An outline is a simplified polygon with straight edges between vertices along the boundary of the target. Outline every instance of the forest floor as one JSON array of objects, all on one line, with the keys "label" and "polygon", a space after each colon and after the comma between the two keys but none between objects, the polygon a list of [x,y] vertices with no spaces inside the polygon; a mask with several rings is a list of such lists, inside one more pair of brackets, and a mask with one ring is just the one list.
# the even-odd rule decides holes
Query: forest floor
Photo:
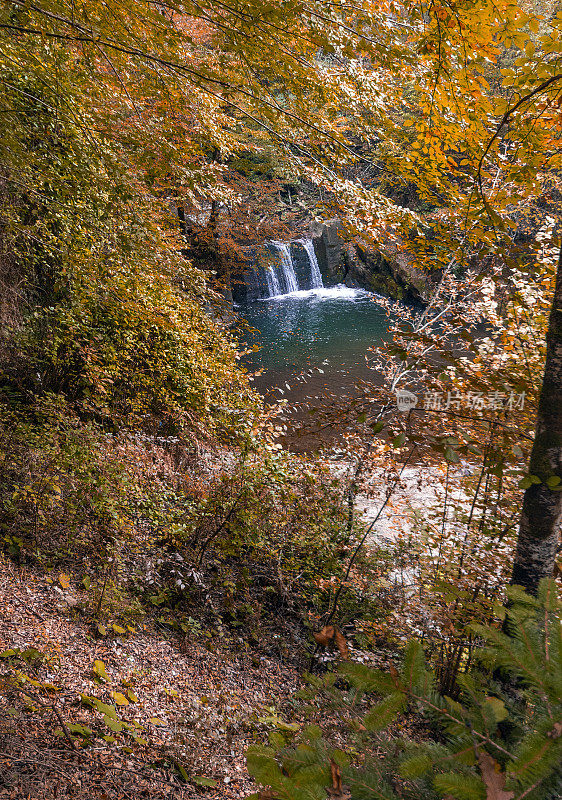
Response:
[{"label": "forest floor", "polygon": [[[81,615],[79,598],[28,569],[0,559],[0,650],[36,648],[42,655],[42,663],[31,668],[24,662],[2,658],[0,668],[0,769],[0,797],[33,800],[60,798],[103,800],[118,798],[241,798],[256,790],[245,769],[244,754],[249,745],[264,738],[267,722],[260,724],[260,718],[275,717],[300,684],[296,668],[252,650],[241,640],[218,644],[212,653],[206,644],[147,624],[144,630],[113,638],[93,638],[92,623]],[[104,742],[102,715],[80,703],[80,693],[96,697],[109,705],[120,691],[117,703],[118,719],[141,725],[143,744]],[[83,724],[100,732],[89,744],[73,751],[63,735],[54,733],[59,724],[52,704],[68,725]],[[58,689],[49,697],[27,682],[23,692],[12,691],[5,678],[16,669]],[[103,661],[107,682],[96,679],[93,670],[95,660]],[[174,764],[186,772],[187,784],[174,777]]]},{"label": "forest floor", "polygon": [[[0,657],[0,798],[35,800],[126,800],[130,798],[231,800],[245,797],[256,789],[245,768],[245,753],[251,744],[266,740],[268,732],[298,719],[298,706],[291,698],[303,684],[301,675],[308,665],[303,633],[283,619],[261,626],[259,643],[242,628],[216,636],[205,631],[204,608],[192,634],[179,633],[158,623],[159,609],[129,630],[112,631],[107,622],[108,635],[98,636],[90,598],[73,576],[37,571],[0,556],[0,651],[33,649],[38,655],[30,659]],[[442,484],[433,471],[416,467],[406,468],[366,545],[394,552],[402,540],[406,545],[416,535],[415,510],[439,505]],[[369,525],[386,497],[382,476],[374,475],[372,484],[357,500],[358,518]],[[388,613],[407,590],[413,573],[392,563],[380,595],[389,599]],[[116,708],[117,721],[134,725],[138,743],[126,731],[113,736],[102,713],[81,701],[81,694]],[[352,657],[384,667],[395,653],[384,642],[388,621],[381,618],[382,648],[377,654],[350,646]],[[60,717],[67,726],[85,726],[94,732],[88,738],[73,737],[75,750],[61,728]],[[55,689],[46,691],[28,681],[15,690],[12,677],[18,672]],[[96,662],[103,662],[103,677],[93,671]]]}]

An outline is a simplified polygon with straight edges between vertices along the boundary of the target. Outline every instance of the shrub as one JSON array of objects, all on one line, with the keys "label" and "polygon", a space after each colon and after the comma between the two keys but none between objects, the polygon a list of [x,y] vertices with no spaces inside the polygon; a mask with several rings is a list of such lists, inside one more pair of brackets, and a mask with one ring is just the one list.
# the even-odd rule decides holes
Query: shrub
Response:
[{"label": "shrub", "polygon": [[[326,797],[326,786],[331,797],[361,800],[391,800],[400,798],[461,800],[544,800],[558,798],[562,784],[562,640],[560,620],[561,605],[554,582],[544,580],[535,599],[516,587],[509,591],[510,605],[505,609],[504,625],[474,626],[483,645],[475,669],[460,678],[462,691],[457,701],[436,691],[435,675],[425,665],[421,644],[412,641],[407,647],[401,672],[392,667],[389,674],[361,664],[345,663],[340,668],[340,677],[349,685],[346,692],[334,687],[335,674],[314,681],[338,707],[340,748],[316,726],[305,728],[298,741],[288,744],[278,732],[272,735],[271,747],[252,747],[247,755],[249,771],[260,784],[271,787],[270,800],[300,800]],[[386,743],[375,733],[387,727],[400,714],[416,713],[430,722],[436,732],[421,744],[400,736]],[[374,704],[371,699],[373,694],[381,697]],[[349,723],[345,732],[343,719]]]}]

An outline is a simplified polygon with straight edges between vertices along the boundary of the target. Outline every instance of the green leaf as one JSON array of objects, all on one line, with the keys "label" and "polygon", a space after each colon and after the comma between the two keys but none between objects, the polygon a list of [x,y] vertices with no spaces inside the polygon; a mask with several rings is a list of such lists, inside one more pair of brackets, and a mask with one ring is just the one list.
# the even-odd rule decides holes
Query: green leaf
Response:
[{"label": "green leaf", "polygon": [[491,708],[493,717],[496,722],[500,722],[506,719],[508,715],[508,712],[503,701],[501,699],[494,697],[486,697],[485,700],[486,704]]},{"label": "green leaf", "polygon": [[108,682],[109,680],[105,668],[104,662],[100,660],[95,660],[93,668],[93,672],[95,677],[104,682]]},{"label": "green leaf", "polygon": [[458,463],[460,459],[459,460],[459,455],[457,451],[450,447],[445,448],[445,458],[448,462],[453,463]]},{"label": "green leaf", "polygon": [[78,723],[68,723],[67,727],[72,734],[76,734],[81,736],[85,738],[89,738],[93,735],[93,731],[86,726]]},{"label": "green leaf", "polygon": [[117,718],[117,713],[115,707],[107,704],[95,697],[82,694],[80,696],[81,700],[84,704],[97,709],[101,713],[115,719]]},{"label": "green leaf", "polygon": [[118,706],[125,706],[129,705],[128,699],[121,693],[117,691],[110,692],[111,697]]},{"label": "green leaf", "polygon": [[104,716],[103,720],[106,725],[113,731],[119,734],[123,729],[125,727],[123,723],[109,716]]},{"label": "green leaf", "polygon": [[184,782],[188,782],[189,780],[189,776],[185,768],[181,763],[177,762],[176,761],[174,765],[178,773],[184,781]]},{"label": "green leaf", "polygon": [[194,776],[187,780],[193,783],[202,787],[207,788],[215,788],[219,783],[214,779],[203,776]]}]

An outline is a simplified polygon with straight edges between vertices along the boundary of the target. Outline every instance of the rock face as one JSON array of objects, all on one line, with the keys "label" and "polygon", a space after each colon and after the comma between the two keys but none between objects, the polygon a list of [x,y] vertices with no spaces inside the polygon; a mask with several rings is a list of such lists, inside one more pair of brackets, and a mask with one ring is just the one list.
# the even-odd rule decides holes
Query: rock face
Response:
[{"label": "rock face", "polygon": [[394,261],[388,258],[375,248],[359,238],[349,241],[344,240],[344,228],[340,220],[332,220],[314,227],[313,234],[314,247],[324,280],[325,285],[344,284],[351,287],[361,287],[395,299],[411,303],[424,303],[429,285],[429,280],[420,270],[408,264],[403,254],[398,253]]},{"label": "rock face", "polygon": [[299,289],[306,290],[313,288],[311,274],[309,258],[302,241],[298,240],[291,242],[290,249],[294,269],[298,282]]},{"label": "rock face", "polygon": [[343,238],[344,229],[342,224],[338,219],[321,224],[315,224],[312,230],[312,236],[314,247],[325,285],[329,285],[343,281],[345,270],[345,244]]}]

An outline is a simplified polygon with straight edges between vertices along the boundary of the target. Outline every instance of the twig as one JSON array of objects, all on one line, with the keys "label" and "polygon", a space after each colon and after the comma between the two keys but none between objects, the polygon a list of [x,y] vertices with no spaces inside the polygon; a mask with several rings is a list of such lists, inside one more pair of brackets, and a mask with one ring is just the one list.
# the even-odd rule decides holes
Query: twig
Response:
[{"label": "twig", "polygon": [[14,685],[13,688],[25,696],[29,697],[39,704],[44,709],[49,709],[53,711],[59,722],[66,738],[73,750],[77,751],[78,749],[66,724],[63,718],[55,704],[50,704],[46,703],[34,692],[26,688],[24,688]]}]

